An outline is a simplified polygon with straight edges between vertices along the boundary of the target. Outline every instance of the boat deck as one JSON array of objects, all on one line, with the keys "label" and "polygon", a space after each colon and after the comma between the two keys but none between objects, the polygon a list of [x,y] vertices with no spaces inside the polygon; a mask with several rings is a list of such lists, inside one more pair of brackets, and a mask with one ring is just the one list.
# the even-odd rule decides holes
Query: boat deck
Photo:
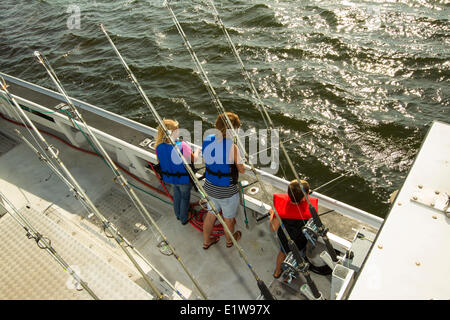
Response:
[{"label": "boat deck", "polygon": [[[60,179],[47,168],[23,142],[0,156],[0,188],[7,198],[19,209],[28,206],[36,212],[64,225],[68,232],[80,241],[88,246],[89,239],[102,243],[103,258],[107,261],[111,257],[105,252],[110,251],[118,256],[122,253],[102,233],[95,220],[88,219],[81,205],[70,193]],[[113,181],[112,174],[99,158],[68,148],[58,140],[47,137],[50,143],[59,149],[62,160],[102,213],[112,222],[117,225],[122,234],[136,247],[138,251],[160,271],[164,276],[190,299],[196,299],[201,297],[173,255],[163,255],[157,247],[160,239],[153,228],[148,228],[132,206],[131,202]],[[226,248],[224,239],[206,251],[202,249],[203,238],[201,233],[189,224],[182,226],[176,219],[171,206],[145,194],[138,194],[168,239],[210,299],[257,299],[259,292],[254,279],[235,248]],[[248,233],[239,218],[236,227],[244,233],[240,243],[259,276],[268,284],[272,281],[274,260],[279,248],[267,225],[259,225]],[[5,270],[13,261],[1,258],[0,269]],[[33,248],[34,243],[21,234],[23,242]],[[12,130],[14,126],[2,121],[2,131],[7,127]],[[64,257],[73,253],[61,249],[60,254]],[[21,299],[32,298],[37,296],[27,297],[25,290]],[[143,285],[143,279],[135,279],[136,283]],[[5,215],[0,221],[0,225],[4,223]],[[42,250],[41,255],[49,255]],[[125,259],[122,263],[130,265]]]},{"label": "boat deck", "polygon": [[450,142],[445,137],[450,137],[450,123],[434,121],[426,136],[403,185],[396,196],[385,223],[381,229],[356,283],[348,297],[351,300],[372,300],[377,299],[400,300],[448,300],[450,296],[450,279],[448,273],[450,269],[450,256],[448,252],[450,241]]},{"label": "boat deck", "polygon": [[[96,218],[88,218],[81,205],[70,193],[66,185],[42,163],[25,143],[16,144],[9,142],[17,138],[13,130],[19,128],[25,136],[29,138],[26,130],[2,118],[0,129],[7,148],[0,152],[0,189],[18,209],[27,206],[39,214],[43,214],[65,228],[67,232],[91,249],[97,247],[96,254],[122,271],[131,274],[130,279],[148,290],[142,279],[130,270],[134,270],[123,254],[103,233]],[[70,147],[60,140],[46,135],[48,142],[59,150],[61,159],[101,212],[108,218],[142,255],[189,299],[197,299],[201,296],[174,256],[167,256],[161,253],[157,246],[161,240],[154,228],[146,224],[122,189],[114,182],[112,173],[101,159]],[[202,249],[203,238],[201,233],[190,224],[183,226],[176,220],[169,198],[154,191],[127,174],[126,179],[142,190],[136,192],[185,264],[210,299],[258,299],[260,294],[253,276],[235,248],[226,248],[224,236],[216,245],[207,250]],[[252,184],[245,190],[249,221],[248,230],[245,225],[242,204],[239,208],[236,229],[242,231],[243,235],[240,244],[250,263],[260,278],[269,286],[276,297],[282,299],[288,298],[280,288],[286,285],[272,277],[279,246],[276,235],[269,230],[268,218],[256,220],[264,216],[272,200],[265,198],[261,191],[254,193],[250,189],[259,185]],[[153,148],[139,146],[144,139],[154,136],[155,130],[75,100],[76,105],[84,106],[79,110],[90,127],[113,137],[137,150],[148,162],[155,158]],[[377,233],[377,228],[348,216],[336,210],[323,216],[322,220],[331,232],[330,239],[343,246],[337,250],[349,249],[357,233],[362,230],[368,233]],[[40,87],[31,89],[14,82],[8,81],[10,91],[20,99],[25,108],[44,107],[56,111],[62,100],[53,92]],[[37,126],[77,145],[83,149],[90,150],[86,142],[70,135],[78,132],[62,114],[40,114],[30,111],[34,121],[42,120]],[[122,146],[108,146],[114,150],[111,156],[154,188],[161,188],[154,174],[147,170],[144,174],[122,159],[118,153]],[[326,298],[330,295],[330,276],[325,277],[311,273],[312,277]],[[287,192],[279,186],[285,186],[285,181],[278,183],[271,178],[263,177],[269,194]],[[169,298],[177,298],[151,267],[148,272]],[[58,131],[62,126],[48,125],[60,121],[62,116],[68,124],[69,136]],[[255,179],[250,171],[239,177],[252,183]],[[371,245],[366,242],[360,249],[361,257],[365,256]],[[331,210],[319,202],[319,214]],[[289,299],[304,299],[301,294],[290,294]],[[191,203],[199,199],[198,193],[192,192]],[[363,257],[354,267],[358,269],[362,263]]]},{"label": "boat deck", "polygon": [[[96,253],[99,258],[109,262],[112,260],[126,272],[133,270],[130,264],[111,240],[105,237],[94,218],[89,220],[80,203],[71,195],[66,185],[41,162],[26,144],[22,143],[15,145],[11,143],[11,148],[0,155],[0,188],[7,198],[18,208],[30,207],[35,213],[46,216],[66,230],[73,238],[87,246],[98,246]],[[113,182],[112,173],[99,158],[68,147],[57,139],[46,137],[60,152],[61,159],[103,214],[118,227],[121,232],[136,248],[141,254],[189,299],[199,299],[200,295],[173,255],[169,256],[163,255],[157,247],[160,239],[152,227],[148,227],[119,186]],[[189,224],[183,226],[176,220],[171,205],[137,191],[139,196],[197,281],[210,299],[258,299],[259,293],[256,282],[235,248],[226,248],[224,238],[207,250],[202,250],[203,234]],[[237,220],[237,229],[242,231],[243,235],[240,244],[257,274],[269,286],[274,280],[272,275],[279,246],[274,234],[270,232],[267,221],[253,225],[251,230],[246,230],[241,213]],[[329,289],[330,277],[317,276],[311,272],[313,278],[324,293]],[[0,118],[3,135],[13,137],[13,130],[18,127]],[[178,298],[153,274],[157,283],[166,288],[164,293],[172,298]],[[7,269],[12,260],[1,259],[0,271]],[[72,255],[71,250],[55,247],[63,257]],[[134,282],[144,287],[143,279],[133,272]],[[35,291],[31,297],[23,291],[20,299],[35,298],[39,296]],[[27,245],[32,247],[36,244],[27,239],[24,234],[20,234]],[[137,185],[146,188],[137,181],[129,180]],[[30,279],[24,279],[22,285],[26,286]],[[0,224],[4,223],[7,215],[0,219]],[[16,278],[16,286],[20,288],[20,281]],[[42,270],[42,279],[52,274],[45,275]],[[0,277],[0,282],[5,281],[4,277]],[[40,250],[43,256],[48,254]]]},{"label": "boat deck", "polygon": [[[131,145],[140,148],[144,149],[155,157],[155,151],[150,145],[142,146],[141,143],[148,138],[155,140],[156,130],[134,123],[135,126],[130,126],[129,120],[124,124],[120,118],[111,113],[112,118],[105,117],[105,114],[99,115],[97,108],[77,100],[73,98],[73,103],[77,106],[79,111],[87,123],[91,128],[95,128]],[[267,212],[262,203],[266,204],[266,208],[272,204],[271,195],[286,193],[286,187],[282,188],[271,181],[266,180],[264,175],[261,176],[268,194],[263,193],[262,189],[250,169],[247,169],[245,174],[240,174],[239,181],[247,181],[250,187],[244,187],[244,191],[248,199],[247,203],[255,213],[255,218],[262,219]],[[349,217],[336,210],[328,213],[321,218],[324,223],[329,229],[330,232],[348,241],[354,240],[355,230],[366,229],[376,234],[377,229],[367,223]],[[19,83],[8,81],[10,92],[17,96],[52,110],[56,111],[64,100],[55,93],[42,88],[46,92],[40,92],[29,88]],[[319,200],[319,214],[330,211],[330,208],[325,206]],[[86,142],[82,142],[85,148],[91,150]],[[255,187],[260,191],[251,192]],[[196,165],[197,169],[205,165]],[[199,171],[199,175],[203,173],[204,169]],[[114,120],[114,125],[111,125],[111,120]],[[198,194],[193,196],[199,198]],[[50,93],[55,96],[49,96]],[[250,224],[254,223],[253,219]]]}]

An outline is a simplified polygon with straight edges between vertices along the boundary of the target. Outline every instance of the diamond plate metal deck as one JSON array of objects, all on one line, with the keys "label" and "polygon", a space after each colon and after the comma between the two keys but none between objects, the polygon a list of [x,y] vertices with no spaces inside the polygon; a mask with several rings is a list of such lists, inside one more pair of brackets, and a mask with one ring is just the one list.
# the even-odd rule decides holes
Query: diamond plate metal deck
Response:
[{"label": "diamond plate metal deck", "polygon": [[[85,291],[78,291],[72,287],[72,279],[52,257],[44,250],[38,248],[33,240],[27,239],[24,231],[8,214],[0,218],[0,271],[0,299],[19,299],[24,300],[43,299],[47,300],[55,299],[59,300],[66,299],[92,299]],[[119,271],[74,238],[45,216],[32,209],[22,208],[20,210],[40,233],[51,239],[54,248],[72,268],[78,272],[82,279],[86,281],[95,294],[101,299],[152,299],[153,297]]]},{"label": "diamond plate metal deck", "polygon": [[[119,229],[121,233],[129,242],[134,242],[143,230],[144,231],[148,229],[148,224],[130,200],[130,198],[123,192],[115,188],[111,188],[106,194],[96,201],[95,205],[102,214]],[[158,221],[161,216],[161,214],[149,208],[149,204],[144,203],[149,213],[155,221]],[[101,222],[95,217],[94,216],[90,221],[101,227]]]}]

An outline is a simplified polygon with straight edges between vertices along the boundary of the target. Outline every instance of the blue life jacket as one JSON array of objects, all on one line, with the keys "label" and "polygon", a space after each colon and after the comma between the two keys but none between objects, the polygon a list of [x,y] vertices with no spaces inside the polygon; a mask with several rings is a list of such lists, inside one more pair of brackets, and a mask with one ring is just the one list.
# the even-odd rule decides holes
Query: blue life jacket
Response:
[{"label": "blue life jacket", "polygon": [[214,185],[219,186],[228,186],[231,184],[237,184],[238,180],[238,173],[236,165],[230,161],[229,156],[233,142],[229,139],[224,138],[218,141],[216,140],[215,135],[208,135],[203,142],[202,149],[203,156],[205,163],[205,178]]},{"label": "blue life jacket", "polygon": [[[162,143],[157,146],[156,151],[161,169],[161,173],[163,181],[168,183],[175,184],[189,184],[190,182],[189,175],[184,165],[183,161],[180,157],[178,153],[171,144]],[[182,152],[182,145],[180,141],[176,142],[178,149]]]}]

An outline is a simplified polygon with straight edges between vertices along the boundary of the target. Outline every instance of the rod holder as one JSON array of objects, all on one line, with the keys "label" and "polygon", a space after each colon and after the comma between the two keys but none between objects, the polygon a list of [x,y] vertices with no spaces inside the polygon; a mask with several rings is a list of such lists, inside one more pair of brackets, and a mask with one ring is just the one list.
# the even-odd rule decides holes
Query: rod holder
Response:
[{"label": "rod holder", "polygon": [[332,271],[335,267],[336,265],[337,264],[333,262],[331,257],[327,251],[322,251],[319,256],[330,268]]}]

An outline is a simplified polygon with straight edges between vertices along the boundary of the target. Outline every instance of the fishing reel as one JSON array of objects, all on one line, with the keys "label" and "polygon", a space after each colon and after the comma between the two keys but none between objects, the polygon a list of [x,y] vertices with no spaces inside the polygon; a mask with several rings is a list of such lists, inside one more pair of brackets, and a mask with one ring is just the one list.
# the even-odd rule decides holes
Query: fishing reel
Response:
[{"label": "fishing reel", "polygon": [[285,274],[284,278],[287,283],[290,284],[295,277],[296,279],[299,275],[298,264],[294,257],[293,256],[292,252],[289,252],[284,261],[282,262],[281,267]]},{"label": "fishing reel", "polygon": [[318,228],[314,222],[313,218],[310,218],[306,224],[302,229],[302,231],[308,241],[314,246],[316,245],[316,242],[319,237],[318,232],[319,231]]},{"label": "fishing reel", "polygon": [[304,264],[303,267],[300,267],[292,252],[292,251],[287,254],[287,255],[283,262],[282,261],[281,267],[285,275],[283,277],[285,282],[289,284],[291,283],[293,279],[299,278],[299,273],[305,272],[304,271],[304,269],[307,268],[307,264]]},{"label": "fishing reel", "polygon": [[324,300],[323,296],[319,291],[319,295],[320,296],[316,297],[310,287],[307,283],[300,286],[299,287],[298,280],[296,285],[292,283],[294,279],[299,279],[300,273],[304,273],[309,270],[310,265],[306,262],[300,265],[300,267],[291,250],[287,255],[284,261],[282,262],[281,267],[283,271],[284,276],[283,277],[285,283],[292,289],[303,294],[307,299],[312,300]]},{"label": "fishing reel", "polygon": [[202,209],[203,210],[209,210],[208,205],[208,200],[205,198],[201,198],[203,199],[200,199],[198,203]]}]

